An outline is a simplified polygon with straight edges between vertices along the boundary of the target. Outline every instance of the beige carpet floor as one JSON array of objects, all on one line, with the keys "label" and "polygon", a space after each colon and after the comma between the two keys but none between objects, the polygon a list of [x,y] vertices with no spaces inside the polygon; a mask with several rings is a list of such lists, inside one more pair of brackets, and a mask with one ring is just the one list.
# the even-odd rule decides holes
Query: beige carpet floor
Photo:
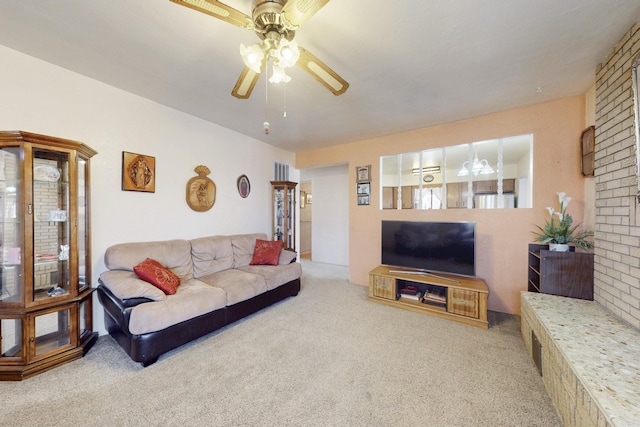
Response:
[{"label": "beige carpet floor", "polygon": [[519,317],[490,312],[490,329],[486,330],[366,301],[368,288],[348,283],[348,269],[303,260],[302,293],[161,357],[157,363],[145,368],[131,361],[110,337],[103,336],[85,357],[22,382],[0,382],[0,426],[561,426],[557,415],[519,335]]}]

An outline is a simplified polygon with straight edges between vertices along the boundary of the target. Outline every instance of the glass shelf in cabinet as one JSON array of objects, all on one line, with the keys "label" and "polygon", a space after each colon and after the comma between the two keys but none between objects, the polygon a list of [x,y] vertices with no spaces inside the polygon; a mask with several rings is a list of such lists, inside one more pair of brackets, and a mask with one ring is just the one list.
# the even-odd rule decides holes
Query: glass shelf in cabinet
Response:
[{"label": "glass shelf in cabinet", "polygon": [[38,185],[39,186],[53,187],[60,186],[65,186],[65,187],[69,185],[69,181],[57,181],[41,180],[35,179],[34,178],[33,183]]}]

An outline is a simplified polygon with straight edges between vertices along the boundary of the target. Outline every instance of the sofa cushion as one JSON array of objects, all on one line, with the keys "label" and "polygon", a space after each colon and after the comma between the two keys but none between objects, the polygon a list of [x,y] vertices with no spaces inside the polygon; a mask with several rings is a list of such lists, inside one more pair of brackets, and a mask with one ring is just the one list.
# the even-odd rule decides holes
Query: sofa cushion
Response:
[{"label": "sofa cushion", "polygon": [[268,240],[267,235],[263,233],[255,233],[251,234],[230,235],[233,248],[234,260],[233,268],[236,268],[249,265],[252,258],[256,240],[258,239],[263,240]]},{"label": "sofa cushion", "polygon": [[255,247],[250,265],[278,265],[280,253],[281,253],[284,242],[280,240],[270,241],[266,240],[256,239]]},{"label": "sofa cushion", "polygon": [[161,290],[167,295],[171,295],[175,294],[180,283],[180,279],[179,277],[157,261],[150,258],[148,258],[144,261],[134,266],[134,272],[139,278],[153,285]]},{"label": "sofa cushion", "polygon": [[136,274],[130,271],[122,270],[115,270],[111,271],[106,271],[100,274],[99,280],[105,286],[118,298],[122,300],[137,298],[147,298],[156,301],[164,301],[167,296],[164,292],[149,283],[138,278]]},{"label": "sofa cushion", "polygon": [[267,287],[265,279],[262,275],[259,275],[237,269],[229,269],[205,276],[198,279],[212,286],[222,289],[226,292],[226,305],[229,306],[249,299],[267,291]]},{"label": "sofa cushion", "polygon": [[111,246],[106,250],[104,258],[106,267],[111,270],[124,270],[133,271],[133,267],[142,262],[147,258],[152,258],[168,268],[182,280],[188,280],[193,278],[193,272],[191,252],[191,243],[187,240],[168,240],[166,241],[121,243]]},{"label": "sofa cushion", "polygon": [[166,300],[149,302],[137,305],[131,309],[129,325],[129,333],[136,335],[157,331],[190,319],[225,307],[226,297],[224,290],[204,284],[195,278],[182,283],[178,288],[176,294],[166,296]]},{"label": "sofa cushion", "polygon": [[239,268],[240,270],[262,276],[266,283],[267,289],[271,290],[293,280],[300,278],[302,272],[300,263],[291,263],[286,265],[280,265],[276,267],[263,265],[251,265]]},{"label": "sofa cushion", "polygon": [[289,264],[295,260],[297,256],[297,252],[290,250],[283,250],[280,252],[278,264],[281,265],[285,265]]},{"label": "sofa cushion", "polygon": [[191,240],[191,252],[193,260],[193,267],[194,277],[197,278],[211,274],[220,271],[233,268],[234,256],[230,236],[209,236]]}]

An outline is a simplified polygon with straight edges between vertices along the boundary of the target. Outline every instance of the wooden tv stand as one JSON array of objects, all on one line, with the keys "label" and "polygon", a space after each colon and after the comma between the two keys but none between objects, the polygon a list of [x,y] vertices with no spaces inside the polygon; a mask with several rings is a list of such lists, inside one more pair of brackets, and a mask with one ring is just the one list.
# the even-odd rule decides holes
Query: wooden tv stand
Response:
[{"label": "wooden tv stand", "polygon": [[[488,288],[484,280],[477,278],[463,277],[438,273],[431,274],[399,268],[384,266],[380,266],[369,272],[369,300],[392,306],[429,314],[483,328],[488,328],[487,309]],[[408,299],[400,296],[400,289],[404,286],[415,286],[418,290],[424,296],[417,300]],[[436,300],[427,296],[436,294]]]}]

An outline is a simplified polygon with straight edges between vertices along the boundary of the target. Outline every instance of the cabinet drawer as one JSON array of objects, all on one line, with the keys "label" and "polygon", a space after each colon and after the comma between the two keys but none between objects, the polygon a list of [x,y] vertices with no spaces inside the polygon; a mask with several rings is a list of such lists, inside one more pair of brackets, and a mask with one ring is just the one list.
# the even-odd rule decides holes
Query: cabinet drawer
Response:
[{"label": "cabinet drawer", "polygon": [[448,303],[448,312],[468,317],[477,318],[479,314],[478,299],[478,292],[464,290],[453,288],[449,288]]},{"label": "cabinet drawer", "polygon": [[374,275],[370,275],[370,285],[372,288],[372,292],[374,296],[388,299],[395,300],[396,295],[395,286],[395,279],[390,277]]}]

